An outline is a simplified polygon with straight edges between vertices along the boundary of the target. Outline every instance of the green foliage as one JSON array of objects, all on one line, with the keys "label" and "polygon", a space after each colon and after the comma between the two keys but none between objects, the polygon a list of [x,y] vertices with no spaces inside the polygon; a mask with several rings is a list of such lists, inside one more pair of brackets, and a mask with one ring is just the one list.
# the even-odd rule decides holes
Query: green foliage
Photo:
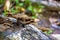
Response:
[{"label": "green foliage", "polygon": [[29,5],[27,9],[33,12],[33,6]]},{"label": "green foliage", "polygon": [[4,16],[7,16],[8,13],[7,10],[4,10]]},{"label": "green foliage", "polygon": [[38,17],[37,16],[33,14],[33,16],[30,16],[34,19]]},{"label": "green foliage", "polygon": [[19,6],[22,7],[24,6],[24,3],[19,3]]},{"label": "green foliage", "polygon": [[5,0],[0,0],[0,4],[4,4]]},{"label": "green foliage", "polygon": [[27,3],[31,3],[30,0],[25,0],[26,5]]},{"label": "green foliage", "polygon": [[[33,14],[32,19],[33,17],[36,18],[36,14],[42,12],[42,9],[45,7],[42,5],[40,5],[37,3],[34,4],[32,1],[31,3],[29,2],[30,3],[28,7],[28,11],[29,9]],[[31,4],[33,3],[34,5]]]},{"label": "green foliage", "polygon": [[11,8],[11,11],[13,14],[17,11],[13,9],[15,8]]},{"label": "green foliage", "polygon": [[53,31],[54,30],[50,30],[43,32],[46,33],[48,35],[50,35]]},{"label": "green foliage", "polygon": [[20,7],[16,6],[16,8],[11,8],[11,12],[14,14],[18,13],[19,12],[18,8]]},{"label": "green foliage", "polygon": [[[34,2],[34,3],[29,0],[25,0],[24,2],[19,2],[19,0],[13,0],[13,1],[17,3],[16,4],[15,7],[16,5],[15,9],[13,6],[10,10],[12,13],[13,14],[17,13],[21,10],[17,10],[22,7],[24,8],[25,6],[26,8],[24,9],[29,10],[31,11],[33,15],[32,18],[36,18],[36,14],[42,12],[42,10],[44,7],[44,6],[38,3]],[[7,13],[6,11],[5,14]],[[9,0],[11,1],[12,1],[12,0]],[[2,0],[1,1],[2,3]],[[27,6],[28,7],[26,7],[26,6]]]},{"label": "green foliage", "polygon": [[17,6],[19,4],[19,0],[15,0]]}]

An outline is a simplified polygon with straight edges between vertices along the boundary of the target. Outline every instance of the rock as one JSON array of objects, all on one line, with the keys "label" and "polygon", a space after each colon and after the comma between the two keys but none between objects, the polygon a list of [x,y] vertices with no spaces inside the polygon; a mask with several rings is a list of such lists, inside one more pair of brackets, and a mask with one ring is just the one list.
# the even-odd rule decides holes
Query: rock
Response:
[{"label": "rock", "polygon": [[10,17],[7,18],[7,19],[12,22],[14,23],[17,22],[17,19]]},{"label": "rock", "polygon": [[[44,34],[41,30],[38,30],[34,25],[30,24],[25,26],[25,28],[22,29],[7,36],[7,35],[5,40],[11,39],[10,40],[51,40],[47,35]],[[7,39],[8,38],[8,39]]]}]

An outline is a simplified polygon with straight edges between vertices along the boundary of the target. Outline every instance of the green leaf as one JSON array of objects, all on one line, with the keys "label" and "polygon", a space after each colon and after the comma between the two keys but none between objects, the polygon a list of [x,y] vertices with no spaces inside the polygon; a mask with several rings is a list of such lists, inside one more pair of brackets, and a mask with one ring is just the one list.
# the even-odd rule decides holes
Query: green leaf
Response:
[{"label": "green leaf", "polygon": [[32,11],[34,9],[32,8],[34,7],[30,6],[29,5],[28,10]]},{"label": "green leaf", "polygon": [[37,13],[37,10],[36,9],[32,10],[35,12],[33,13]]},{"label": "green leaf", "polygon": [[31,17],[34,19],[37,17],[35,15]]},{"label": "green leaf", "polygon": [[19,2],[19,0],[15,0],[16,4],[17,6]]},{"label": "green leaf", "polygon": [[40,5],[39,8],[44,8],[44,6]]},{"label": "green leaf", "polygon": [[21,3],[18,5],[22,7],[24,4],[25,3]]},{"label": "green leaf", "polygon": [[4,4],[5,0],[0,0],[0,4]]},{"label": "green leaf", "polygon": [[30,3],[30,1],[29,0],[25,0],[26,3]]},{"label": "green leaf", "polygon": [[52,30],[49,30],[48,33],[49,34],[53,32]]},{"label": "green leaf", "polygon": [[4,9],[4,14],[2,15],[7,16],[8,12],[5,10]]},{"label": "green leaf", "polygon": [[11,8],[11,12],[14,14],[16,10],[13,9],[15,8]]},{"label": "green leaf", "polygon": [[38,12],[42,12],[42,9],[39,9]]}]

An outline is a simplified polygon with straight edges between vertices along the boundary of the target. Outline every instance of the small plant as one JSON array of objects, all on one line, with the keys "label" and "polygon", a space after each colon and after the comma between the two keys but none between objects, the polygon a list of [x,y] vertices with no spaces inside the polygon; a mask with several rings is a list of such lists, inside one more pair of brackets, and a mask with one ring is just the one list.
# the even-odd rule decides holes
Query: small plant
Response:
[{"label": "small plant", "polygon": [[35,2],[36,3],[30,2],[26,2],[29,3],[29,7],[28,5],[27,9],[30,10],[33,14],[32,18],[36,18],[37,16],[36,15],[41,12],[43,11],[41,10],[45,7],[44,6],[39,4]]},{"label": "small plant", "polygon": [[5,0],[0,0],[0,4],[4,4]]},{"label": "small plant", "polygon": [[[30,0],[26,0],[23,2],[18,1],[20,0],[15,0],[13,1],[17,4],[16,5],[10,8],[10,10],[12,13],[13,14],[19,13],[23,7],[25,11],[26,10],[27,10],[31,11],[33,16],[32,17],[32,18],[36,18],[37,16],[35,15],[39,13],[43,11],[41,10],[45,7],[44,6],[40,4],[35,2],[31,2]],[[4,13],[6,14],[8,12],[5,11]]]},{"label": "small plant", "polygon": [[44,32],[45,34],[50,35],[52,33],[53,33],[54,30],[50,30],[52,29],[49,30]]}]

